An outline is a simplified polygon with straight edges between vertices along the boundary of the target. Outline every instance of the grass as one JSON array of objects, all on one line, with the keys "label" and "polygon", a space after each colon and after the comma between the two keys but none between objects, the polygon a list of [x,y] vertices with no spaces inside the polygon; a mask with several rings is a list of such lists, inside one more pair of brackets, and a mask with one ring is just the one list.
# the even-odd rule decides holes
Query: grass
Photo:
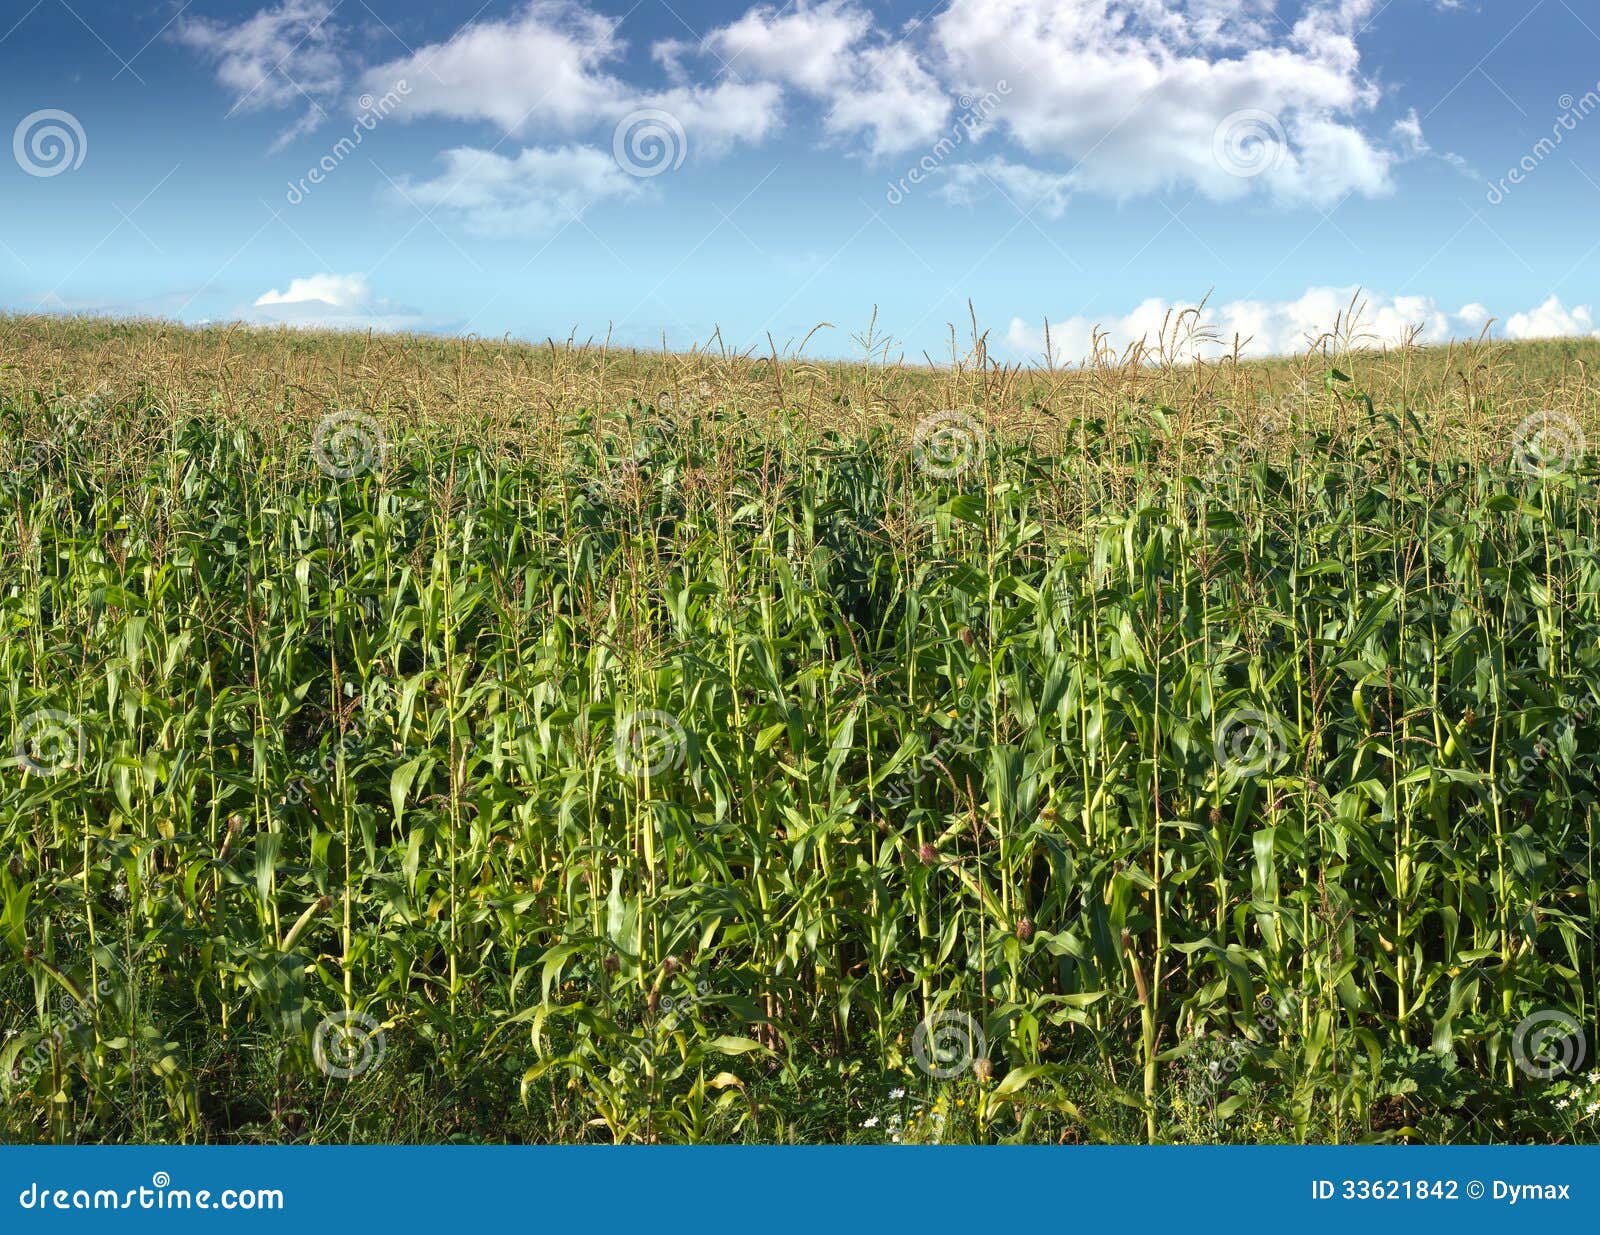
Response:
[{"label": "grass", "polygon": [[0,726],[15,757],[0,771],[1,1135],[13,1141],[1595,1141],[1596,780],[1600,597],[1596,460],[1562,444],[1597,432],[1594,341],[1374,352],[1334,337],[1295,361],[1178,363],[1176,346],[1074,370],[996,366],[979,337],[941,366],[900,364],[869,337],[861,363],[815,363],[800,354],[661,353],[10,317],[0,322],[0,414],[8,422],[0,544]]}]

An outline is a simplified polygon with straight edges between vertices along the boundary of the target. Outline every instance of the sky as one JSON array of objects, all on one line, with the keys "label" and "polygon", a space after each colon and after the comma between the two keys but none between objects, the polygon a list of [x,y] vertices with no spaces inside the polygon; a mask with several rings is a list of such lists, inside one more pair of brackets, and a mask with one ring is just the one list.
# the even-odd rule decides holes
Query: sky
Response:
[{"label": "sky", "polygon": [[1103,345],[1153,344],[1167,314],[1200,303],[1215,342],[1256,354],[1292,351],[1341,324],[1369,343],[1594,334],[1600,258],[1600,7],[1587,0],[856,0],[691,3],[687,0],[473,0],[453,5],[392,0],[136,1],[10,0],[0,15],[0,122],[12,127],[12,162],[0,164],[0,309],[350,328],[784,353],[943,360],[968,343],[974,317],[997,360],[1042,361],[1073,364]]}]

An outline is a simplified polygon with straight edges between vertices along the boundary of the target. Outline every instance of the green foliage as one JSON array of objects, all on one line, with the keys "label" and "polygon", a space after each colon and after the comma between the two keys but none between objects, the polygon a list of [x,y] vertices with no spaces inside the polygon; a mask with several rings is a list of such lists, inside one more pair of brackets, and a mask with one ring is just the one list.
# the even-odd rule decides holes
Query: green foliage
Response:
[{"label": "green foliage", "polygon": [[[637,402],[606,416],[574,408],[510,441],[376,407],[388,448],[342,479],[317,468],[313,414],[242,424],[213,409],[171,414],[140,393],[87,420],[44,394],[0,410],[18,429],[0,518],[0,731],[33,761],[0,770],[3,1133],[8,1139],[537,1139],[647,1141],[884,1139],[990,1140],[1592,1139],[1593,1122],[1554,1119],[1548,1084],[1516,1066],[1512,1036],[1530,1012],[1560,1010],[1595,1039],[1596,731],[1582,707],[1600,672],[1600,503],[1589,465],[1544,478],[1452,445],[1451,427],[1383,415],[1333,373],[1323,408],[1262,440],[1241,422],[1199,450],[1152,407],[1069,424],[1055,441],[993,430],[945,476],[895,427],[756,422],[715,403],[676,419]],[[983,1035],[954,1078],[934,1081],[915,1062],[918,1023],[947,1010]]]}]

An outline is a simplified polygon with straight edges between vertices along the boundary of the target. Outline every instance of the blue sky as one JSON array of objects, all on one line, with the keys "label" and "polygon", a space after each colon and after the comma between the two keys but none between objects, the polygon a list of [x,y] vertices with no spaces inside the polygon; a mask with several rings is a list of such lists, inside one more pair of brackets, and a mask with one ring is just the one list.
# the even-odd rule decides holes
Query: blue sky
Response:
[{"label": "blue sky", "polygon": [[970,300],[999,357],[1038,358],[1047,319],[1058,361],[1080,360],[1098,323],[1116,347],[1152,333],[1168,309],[1210,297],[1206,319],[1219,337],[1248,336],[1253,352],[1292,350],[1328,327],[1359,287],[1370,338],[1504,336],[1592,334],[1600,256],[1600,12],[1577,0],[943,0],[935,4],[800,0],[767,4],[550,0],[431,6],[387,0],[127,4],[16,0],[0,20],[0,90],[14,141],[0,206],[0,305],[15,311],[103,312],[549,338],[606,336],[624,344],[685,346],[719,336],[731,348],[793,347],[820,322],[807,354],[852,355],[874,311],[895,355],[947,357],[952,321],[965,333]]}]

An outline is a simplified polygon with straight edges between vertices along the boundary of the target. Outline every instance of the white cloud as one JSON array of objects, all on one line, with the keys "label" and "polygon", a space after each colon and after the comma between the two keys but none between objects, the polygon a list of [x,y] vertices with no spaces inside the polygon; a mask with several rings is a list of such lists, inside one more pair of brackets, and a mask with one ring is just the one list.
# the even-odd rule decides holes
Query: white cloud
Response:
[{"label": "white cloud", "polygon": [[[1164,342],[1179,358],[1214,357],[1231,352],[1237,337],[1245,355],[1256,357],[1300,352],[1328,333],[1349,338],[1356,346],[1395,346],[1410,341],[1431,345],[1462,337],[1476,337],[1490,316],[1483,304],[1471,303],[1454,312],[1441,308],[1431,297],[1370,294],[1356,287],[1313,287],[1294,300],[1241,300],[1204,306],[1197,317],[1189,312],[1199,307],[1193,302],[1147,299],[1129,313],[1105,319],[1078,315],[1049,325],[1050,346],[1056,364],[1076,364],[1094,355],[1096,329],[1105,335],[1098,346],[1118,357],[1135,343],[1158,351]],[[1512,315],[1504,332],[1510,338],[1595,333],[1587,306],[1568,311],[1553,297],[1531,313]],[[1021,357],[1042,357],[1045,349],[1045,327],[1013,318],[1006,342]]]},{"label": "white cloud", "polygon": [[513,156],[463,146],[442,153],[447,168],[441,176],[417,183],[401,181],[401,188],[415,204],[432,212],[444,211],[456,214],[470,232],[489,235],[536,231],[581,215],[586,207],[607,199],[633,197],[642,191],[644,182],[625,173],[610,153],[575,145],[554,149],[528,148]]},{"label": "white cloud", "polygon": [[312,303],[341,307],[367,303],[371,298],[371,292],[364,275],[323,273],[292,280],[284,293],[272,288],[258,297],[253,303],[256,307]]},{"label": "white cloud", "polygon": [[800,102],[830,139],[856,142],[873,157],[930,149],[949,135],[953,99],[1001,93],[1006,101],[974,131],[1002,136],[1014,146],[1004,158],[948,174],[944,195],[971,202],[988,179],[1059,214],[1071,192],[1123,197],[1179,189],[1226,201],[1257,192],[1281,204],[1331,204],[1350,194],[1377,196],[1393,190],[1393,168],[1406,159],[1437,157],[1414,111],[1382,126],[1374,116],[1381,90],[1362,70],[1358,41],[1377,0],[1304,0],[1290,25],[1272,0],[952,0],[937,16],[895,28],[875,16],[864,0],[765,0],[692,43],[666,39],[650,49],[668,84],[649,86],[623,76],[627,50],[618,19],[595,12],[586,0],[528,0],[508,15],[471,21],[448,38],[362,72],[343,70],[327,0],[282,0],[235,25],[204,19],[182,20],[177,38],[216,60],[220,80],[243,96],[240,107],[296,107],[309,95],[311,109],[286,137],[316,122],[346,76],[376,94],[404,79],[410,88],[401,119],[428,117],[489,124],[554,158],[570,156],[569,140],[607,149],[620,122],[642,109],[666,110],[683,126],[690,157],[764,140],[778,129],[786,102]]},{"label": "white cloud", "polygon": [[191,15],[183,17],[174,28],[173,38],[215,62],[218,82],[236,96],[229,113],[305,107],[305,113],[273,142],[274,151],[315,128],[324,118],[343,81],[338,28],[328,20],[334,8],[323,0],[283,0],[275,7],[263,9],[235,24]]},{"label": "white cloud", "polygon": [[1527,339],[1578,336],[1600,336],[1590,307],[1581,305],[1568,310],[1554,294],[1530,311],[1513,314],[1506,322],[1505,333],[1511,339]]},{"label": "white cloud", "polygon": [[1015,141],[1033,156],[1065,160],[1078,189],[1121,197],[1189,186],[1214,199],[1231,200],[1260,189],[1280,202],[1331,204],[1350,192],[1376,196],[1391,191],[1391,169],[1422,142],[1420,125],[1407,121],[1395,138],[1377,139],[1358,123],[1378,103],[1379,89],[1361,75],[1355,36],[1372,0],[1312,0],[1292,28],[1277,19],[1268,0],[1229,4],[1214,0],[955,0],[932,23],[939,70],[949,86],[979,94],[1004,79],[1011,89],[997,118]]},{"label": "white cloud", "polygon": [[1423,135],[1419,116],[1414,108],[1393,125],[1392,132],[1397,153],[1404,160],[1434,158],[1444,162],[1464,174],[1476,179],[1467,160],[1458,154],[1444,151],[1435,151]]},{"label": "white cloud", "polygon": [[703,46],[725,62],[729,72],[780,82],[818,96],[829,94],[850,74],[849,57],[873,29],[873,18],[865,10],[842,0],[829,0],[817,5],[785,5],[781,10],[765,5],[751,9],[735,21],[706,35]]},{"label": "white cloud", "polygon": [[874,157],[925,146],[946,132],[951,102],[935,78],[922,66],[916,54],[904,45],[865,48],[855,56],[854,79],[825,100],[831,105],[823,123],[831,133],[862,132]]},{"label": "white cloud", "polygon": [[1432,153],[1431,148],[1423,135],[1419,116],[1414,108],[1393,125],[1393,132],[1402,149],[1408,157],[1419,157]]},{"label": "white cloud", "polygon": [[610,130],[628,114],[648,108],[669,111],[686,130],[690,150],[719,151],[736,141],[759,141],[774,128],[779,91],[769,84],[723,81],[711,86],[683,84],[659,91],[631,85],[609,69],[626,51],[613,19],[595,14],[572,0],[535,0],[511,18],[470,23],[444,43],[422,47],[412,55],[368,70],[363,76],[364,87],[378,93],[404,78],[410,86],[404,118],[434,116],[467,121],[489,121],[509,135],[552,134],[571,136],[599,132],[609,145]]},{"label": "white cloud", "polygon": [[240,319],[260,324],[293,326],[302,328],[395,331],[418,331],[444,329],[446,322],[375,296],[365,277],[359,274],[320,273],[293,279],[282,293],[274,288],[257,297],[249,309],[239,314]]},{"label": "white cloud", "polygon": [[874,156],[912,149],[935,140],[946,127],[950,106],[948,94],[908,41],[887,39],[876,31],[870,13],[851,0],[824,0],[813,4],[760,5],[707,35],[701,45],[721,62],[727,74],[738,79],[780,83],[821,102],[826,109],[820,120],[825,130],[838,138],[861,133]]},{"label": "white cloud", "polygon": [[510,136],[538,134],[593,138],[595,145],[532,146],[515,152],[462,146],[440,152],[446,170],[434,179],[400,181],[401,188],[417,205],[456,215],[470,232],[492,235],[540,230],[574,217],[601,200],[639,196],[644,184],[619,166],[616,143],[636,133],[641,116],[664,112],[672,118],[665,132],[668,163],[675,167],[692,154],[718,154],[737,141],[761,141],[775,126],[779,89],[771,84],[726,80],[709,87],[684,83],[653,91],[632,86],[610,70],[626,50],[613,21],[569,0],[535,0],[510,18],[470,23],[445,42],[420,48],[413,55],[367,70],[361,81],[374,93],[404,79],[409,87],[403,119],[431,116],[493,123]]},{"label": "white cloud", "polygon": [[970,205],[996,194],[1001,194],[1019,209],[1051,218],[1058,218],[1066,211],[1072,182],[1068,175],[1048,172],[1009,162],[1002,157],[997,156],[977,162],[952,165],[945,169],[936,194],[953,203]]},{"label": "white cloud", "polygon": [[409,56],[366,71],[362,82],[374,92],[404,78],[411,85],[408,114],[441,116],[461,120],[490,120],[508,133],[535,128],[571,133],[587,126],[592,117],[613,107],[618,83],[602,67],[622,53],[613,20],[591,12],[574,3],[537,0],[513,18],[469,23],[446,42],[422,47]]},{"label": "white cloud", "polygon": [[626,113],[618,122],[639,111],[662,110],[676,118],[685,131],[689,150],[718,155],[737,142],[760,142],[775,132],[779,123],[780,90],[770,83],[745,83],[724,80],[713,87],[683,86],[631,96],[618,103],[613,111]]}]

